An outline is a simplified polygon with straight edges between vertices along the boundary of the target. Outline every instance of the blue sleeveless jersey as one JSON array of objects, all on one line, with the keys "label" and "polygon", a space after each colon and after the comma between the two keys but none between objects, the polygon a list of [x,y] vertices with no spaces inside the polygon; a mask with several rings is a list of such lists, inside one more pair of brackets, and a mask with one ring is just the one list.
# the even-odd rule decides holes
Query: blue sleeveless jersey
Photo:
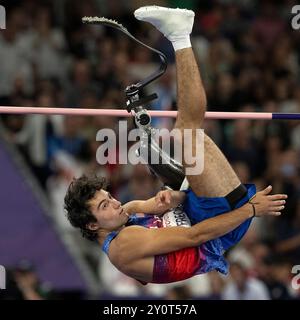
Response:
[{"label": "blue sleeveless jersey", "polygon": [[[248,229],[252,219],[248,219],[236,229],[217,239],[211,240],[194,248],[188,248],[165,254],[155,256],[153,275],[152,283],[168,283],[186,279],[196,275],[216,270],[224,274],[228,274],[228,264],[223,255],[224,251],[237,243],[241,239]],[[185,212],[190,219],[192,225],[207,219],[229,211],[231,211],[230,207],[226,199],[222,197],[218,198],[211,198],[197,197],[190,189],[186,191],[186,198],[183,207]],[[143,217],[132,215],[125,226],[138,225],[147,228],[163,228],[163,222],[161,217],[153,215],[147,215]],[[256,193],[256,189],[254,185],[245,185],[248,191],[247,195],[236,204],[236,208],[240,207],[244,204]],[[110,242],[117,236],[118,232],[113,232],[108,235],[103,244],[102,249],[107,255],[108,253]]]}]

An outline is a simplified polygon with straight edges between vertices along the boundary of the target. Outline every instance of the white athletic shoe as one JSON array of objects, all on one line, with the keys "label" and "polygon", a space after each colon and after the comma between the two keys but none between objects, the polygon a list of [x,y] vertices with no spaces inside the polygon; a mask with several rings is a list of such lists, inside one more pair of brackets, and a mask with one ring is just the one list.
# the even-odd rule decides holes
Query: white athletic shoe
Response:
[{"label": "white athletic shoe", "polygon": [[195,15],[193,11],[185,9],[176,9],[168,8],[157,6],[145,6],[138,9],[134,12],[135,17],[139,20],[148,22],[155,26],[159,31],[165,35],[171,42],[184,37],[189,36],[192,31],[194,20]]}]

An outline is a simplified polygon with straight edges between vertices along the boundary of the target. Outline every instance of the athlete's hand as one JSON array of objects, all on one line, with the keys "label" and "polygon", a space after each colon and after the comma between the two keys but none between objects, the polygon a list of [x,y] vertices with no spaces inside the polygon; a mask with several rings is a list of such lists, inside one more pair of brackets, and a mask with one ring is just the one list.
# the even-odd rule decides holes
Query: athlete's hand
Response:
[{"label": "athlete's hand", "polygon": [[172,191],[170,190],[163,190],[159,192],[158,192],[156,196],[155,197],[155,201],[158,207],[171,207],[172,199]]},{"label": "athlete's hand", "polygon": [[256,195],[248,202],[253,204],[255,208],[255,216],[259,217],[264,216],[277,216],[281,215],[281,212],[285,207],[286,200],[288,196],[285,194],[281,194],[269,195],[272,190],[272,186],[268,186],[268,187],[261,191],[256,193]]}]

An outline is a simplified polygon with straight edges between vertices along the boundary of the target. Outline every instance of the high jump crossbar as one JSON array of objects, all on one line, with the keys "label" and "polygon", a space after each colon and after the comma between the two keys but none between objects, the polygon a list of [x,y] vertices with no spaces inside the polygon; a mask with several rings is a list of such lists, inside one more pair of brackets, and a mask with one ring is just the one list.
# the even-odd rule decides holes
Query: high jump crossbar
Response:
[{"label": "high jump crossbar", "polygon": [[[52,115],[66,115],[89,116],[102,116],[125,117],[131,117],[132,115],[125,110],[113,109],[79,108],[61,108],[39,107],[28,107],[6,106],[0,106],[0,114],[29,114]],[[277,119],[284,120],[300,120],[300,113],[280,113],[258,112],[212,112],[208,111],[205,115],[205,119],[236,119],[271,120]],[[177,111],[162,111],[148,110],[148,113],[153,117],[167,117],[176,118],[177,114]]]}]

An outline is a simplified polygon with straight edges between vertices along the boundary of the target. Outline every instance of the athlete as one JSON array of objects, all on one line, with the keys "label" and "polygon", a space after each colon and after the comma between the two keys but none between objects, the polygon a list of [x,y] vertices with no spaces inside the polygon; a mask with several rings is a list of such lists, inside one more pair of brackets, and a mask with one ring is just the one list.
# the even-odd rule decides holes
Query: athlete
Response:
[{"label": "athlete", "polygon": [[[186,279],[195,275],[215,270],[225,274],[228,272],[228,264],[223,255],[226,250],[238,243],[248,229],[253,217],[259,217],[268,215],[279,216],[284,208],[287,195],[283,194],[271,195],[271,186],[257,193],[254,184],[243,185],[222,153],[210,138],[205,135],[204,146],[204,169],[200,175],[186,175],[190,188],[181,191],[171,190],[160,191],[155,197],[145,201],[136,200],[122,205],[107,192],[104,179],[82,176],[71,183],[65,198],[65,207],[68,218],[73,226],[81,229],[83,236],[93,241],[97,241],[112,262],[121,272],[144,283],[167,283]],[[182,9],[173,9],[155,6],[146,6],[135,11],[135,18],[151,23],[170,40],[175,50],[177,74],[177,96],[178,114],[175,127],[181,131],[191,129],[193,134],[192,145],[193,155],[197,147],[196,130],[202,126],[206,108],[206,95],[191,46],[190,37],[194,20],[194,11]],[[183,165],[185,169],[192,167],[190,159],[185,159]]]}]

